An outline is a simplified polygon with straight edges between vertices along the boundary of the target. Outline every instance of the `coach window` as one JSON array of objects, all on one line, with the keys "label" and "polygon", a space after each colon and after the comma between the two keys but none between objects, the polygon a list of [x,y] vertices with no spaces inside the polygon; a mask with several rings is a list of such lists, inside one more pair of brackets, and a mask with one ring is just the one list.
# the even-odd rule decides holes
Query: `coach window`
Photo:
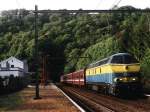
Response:
[{"label": "coach window", "polygon": [[97,72],[98,68],[96,68],[96,74],[98,74],[98,70]]},{"label": "coach window", "polygon": [[89,75],[88,69],[85,73],[87,74],[85,75]]},{"label": "coach window", "polygon": [[96,68],[96,74],[99,74],[99,68]]}]

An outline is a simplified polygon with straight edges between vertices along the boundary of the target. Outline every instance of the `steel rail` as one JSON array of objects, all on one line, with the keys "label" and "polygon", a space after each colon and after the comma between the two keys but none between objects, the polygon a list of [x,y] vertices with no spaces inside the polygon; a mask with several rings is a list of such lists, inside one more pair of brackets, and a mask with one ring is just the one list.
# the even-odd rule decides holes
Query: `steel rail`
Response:
[{"label": "steel rail", "polygon": [[[101,111],[110,112],[116,112],[118,111],[114,110],[113,109],[108,107],[103,104],[101,104],[93,99],[92,99],[85,95],[81,95],[81,94],[74,90],[70,89],[69,90],[65,88],[60,88],[68,94],[72,94],[69,96],[74,97],[76,97],[74,98],[78,101],[76,102],[80,102],[78,103],[82,102],[81,106],[83,106],[83,108],[87,108],[85,110],[89,109],[88,110],[88,111],[93,112],[98,109],[95,109],[97,108],[101,110]],[[89,105],[90,104],[86,104],[88,101],[94,105],[96,106],[96,108],[92,109]]]}]

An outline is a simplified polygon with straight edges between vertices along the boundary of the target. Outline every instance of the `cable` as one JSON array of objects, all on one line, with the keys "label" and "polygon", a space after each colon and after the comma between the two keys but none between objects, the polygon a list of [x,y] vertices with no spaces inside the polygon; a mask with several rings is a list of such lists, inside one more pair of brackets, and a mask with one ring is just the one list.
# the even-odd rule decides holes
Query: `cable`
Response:
[{"label": "cable", "polygon": [[112,5],[110,9],[112,9],[114,7],[116,2],[118,1],[116,0],[115,0]]},{"label": "cable", "polygon": [[117,4],[115,5],[118,6],[122,0],[119,0]]},{"label": "cable", "polygon": [[[107,14],[107,12],[105,15],[108,27],[108,31],[110,34],[110,27],[109,18]],[[103,0],[100,0],[97,6],[96,5],[96,9],[101,5],[102,1]],[[117,0],[114,0],[116,1],[113,3],[114,5]]]},{"label": "cable", "polygon": [[[113,4],[111,8],[112,9],[118,8],[117,7],[120,3],[122,0],[117,1],[119,2],[116,1],[118,0],[116,0]],[[116,5],[115,2],[117,2]]]}]

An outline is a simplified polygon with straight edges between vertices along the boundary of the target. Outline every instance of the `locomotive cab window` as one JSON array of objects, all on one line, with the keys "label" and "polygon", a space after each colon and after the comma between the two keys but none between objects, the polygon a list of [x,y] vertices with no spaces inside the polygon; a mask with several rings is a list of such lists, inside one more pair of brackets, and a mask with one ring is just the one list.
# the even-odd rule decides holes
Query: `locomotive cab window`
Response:
[{"label": "locomotive cab window", "polygon": [[111,63],[119,64],[123,64],[123,56],[114,56],[111,61]]},{"label": "locomotive cab window", "polygon": [[138,62],[133,56],[129,55],[125,55],[124,58],[124,63],[127,64],[134,63],[138,63]]}]

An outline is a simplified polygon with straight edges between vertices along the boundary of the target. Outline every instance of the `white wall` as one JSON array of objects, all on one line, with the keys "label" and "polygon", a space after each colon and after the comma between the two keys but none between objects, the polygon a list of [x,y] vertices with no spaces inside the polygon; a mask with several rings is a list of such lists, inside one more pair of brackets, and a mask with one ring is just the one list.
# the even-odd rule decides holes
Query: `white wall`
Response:
[{"label": "white wall", "polygon": [[19,71],[0,71],[0,76],[3,77],[12,75],[15,76],[19,76]]},{"label": "white wall", "polygon": [[[1,62],[0,63],[0,76],[2,76],[3,77],[12,75],[17,76],[23,76],[28,72],[28,68],[27,61],[24,62],[17,59],[13,57],[11,57]],[[12,64],[13,66],[14,67],[11,66]],[[8,66],[9,64],[9,68]]]},{"label": "white wall", "polygon": [[12,64],[13,65],[15,66],[13,67],[18,67],[23,69],[24,68],[24,64],[21,60],[20,62],[19,60],[12,57],[12,58],[7,59],[9,60],[5,60],[0,63],[2,68],[8,67],[7,66],[7,62],[9,65],[10,68]]},{"label": "white wall", "polygon": [[28,67],[27,60],[24,60],[23,63],[24,63],[23,68],[25,72],[28,72]]}]

